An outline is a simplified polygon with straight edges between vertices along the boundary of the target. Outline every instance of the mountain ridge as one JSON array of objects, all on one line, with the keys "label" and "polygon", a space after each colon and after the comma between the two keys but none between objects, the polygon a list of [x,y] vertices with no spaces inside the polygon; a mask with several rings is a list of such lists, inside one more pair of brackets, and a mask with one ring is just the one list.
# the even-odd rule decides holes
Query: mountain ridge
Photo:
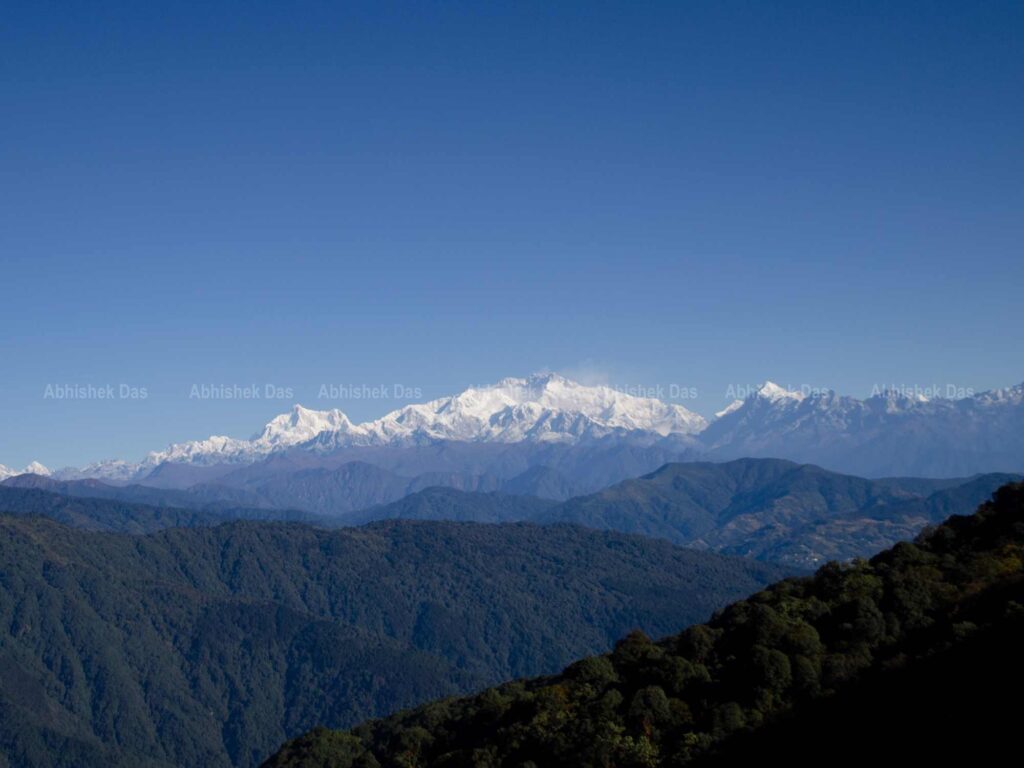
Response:
[{"label": "mountain ridge", "polygon": [[390,503],[345,515],[345,524],[360,524],[376,519],[474,520],[480,522],[521,521],[548,525],[565,523],[665,539],[678,545],[811,569],[828,560],[843,561],[872,554],[954,514],[967,514],[1003,485],[1023,479],[1019,474],[992,473],[957,479],[890,478],[874,480],[829,471],[815,465],[768,459],[740,459],[727,462],[668,463],[654,472],[560,502],[491,491],[482,493],[442,487],[428,488]]},{"label": "mountain ridge", "polygon": [[142,462],[104,461],[81,469],[67,468],[53,473],[58,479],[99,478],[117,482],[139,481],[166,465],[210,467],[253,464],[273,456],[306,453],[321,461],[345,452],[367,453],[448,444],[526,446],[541,454],[550,445],[587,447],[593,445],[655,448],[666,456],[724,460],[743,456],[784,458],[859,475],[878,477],[888,474],[955,476],[984,471],[1024,471],[1024,385],[992,390],[954,400],[892,390],[881,391],[863,400],[826,391],[789,390],[769,381],[741,400],[736,400],[709,421],[679,405],[625,393],[610,387],[584,386],[553,373],[509,380],[424,403],[403,406],[376,420],[354,425],[339,409],[317,411],[298,405],[272,419],[249,440],[220,436],[177,444],[149,454]]},{"label": "mountain ridge", "polygon": [[888,478],[876,480],[833,472],[814,465],[771,459],[739,459],[727,462],[666,463],[653,472],[564,500],[538,497],[527,491],[561,486],[558,472],[530,470],[508,482],[489,475],[426,473],[410,479],[368,463],[348,462],[334,469],[303,468],[282,457],[276,474],[239,470],[250,482],[237,485],[197,484],[186,491],[140,486],[110,486],[95,480],[63,481],[28,475],[0,482],[0,504],[20,512],[42,514],[85,528],[144,532],[166,527],[211,525],[231,519],[300,520],[327,527],[359,525],[382,519],[416,519],[445,521],[567,523],[664,539],[680,545],[811,569],[828,559],[844,560],[873,553],[955,513],[967,513],[1003,484],[1021,479],[1019,474],[991,473],[958,479]]}]

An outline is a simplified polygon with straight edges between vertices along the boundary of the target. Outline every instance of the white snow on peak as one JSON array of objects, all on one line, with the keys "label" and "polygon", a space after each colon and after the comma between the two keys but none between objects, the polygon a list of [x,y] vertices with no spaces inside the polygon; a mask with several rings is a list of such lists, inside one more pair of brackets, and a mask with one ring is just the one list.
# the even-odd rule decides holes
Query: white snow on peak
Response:
[{"label": "white snow on peak", "polygon": [[258,433],[248,440],[216,435],[203,440],[175,444],[163,451],[151,452],[141,466],[154,466],[165,461],[202,464],[229,461],[250,461],[278,450],[310,441],[323,432],[345,433],[353,428],[351,422],[340,410],[316,411],[297,404],[289,411],[274,418]]},{"label": "white snow on peak", "polygon": [[116,459],[99,461],[80,468],[66,467],[54,471],[51,476],[58,480],[65,481],[76,480],[88,478],[116,482],[129,482],[135,478],[140,468],[140,463]]},{"label": "white snow on peak", "polygon": [[296,403],[289,413],[281,414],[270,421],[264,428],[262,432],[253,437],[253,442],[269,447],[288,446],[308,441],[325,431],[343,431],[352,429],[352,424],[344,413],[337,409],[322,411],[310,410]]},{"label": "white snow on peak", "polygon": [[[322,452],[349,446],[403,446],[438,440],[514,443],[523,441],[573,443],[614,434],[634,433],[649,439],[671,435],[692,435],[699,441],[708,421],[683,407],[653,398],[639,397],[611,387],[584,385],[551,372],[522,378],[508,378],[491,385],[466,389],[460,394],[399,408],[376,420],[354,425],[340,409],[320,411],[297,406],[269,421],[262,430],[248,440],[222,436],[172,445],[167,450],[150,453],[141,464],[111,459],[79,469],[65,468],[53,473],[36,461],[21,471],[0,465],[0,480],[28,472],[48,475],[64,480],[88,477],[128,483],[163,461],[199,464],[250,463],[289,446]],[[877,410],[881,398],[887,413],[936,414],[955,408],[980,414],[989,409],[1018,408],[1024,405],[1024,384],[970,395],[958,400],[923,396],[897,398],[894,393],[876,394],[867,400],[796,392],[767,381],[745,400],[737,400],[714,415],[718,420],[748,405],[764,401],[775,406],[764,410],[771,419],[818,418],[827,411],[835,423],[852,423],[850,414]],[[792,406],[807,399],[816,405],[809,414]]]},{"label": "white snow on peak", "polygon": [[990,390],[977,396],[976,399],[982,406],[1007,405],[1011,405],[1018,406],[1024,403],[1024,383],[1015,386]]},{"label": "white snow on peak", "polygon": [[144,466],[154,466],[165,461],[188,463],[215,463],[219,461],[229,461],[235,459],[246,459],[257,454],[253,449],[254,441],[214,435],[206,439],[175,444],[163,451],[151,452],[143,463]]},{"label": "white snow on peak", "polygon": [[789,400],[794,401],[800,401],[804,399],[804,395],[801,392],[788,390],[771,381],[765,381],[755,394],[755,396],[774,402]]},{"label": "white snow on peak", "polygon": [[460,394],[402,408],[356,429],[373,440],[387,443],[420,437],[469,441],[516,442],[524,440],[574,442],[586,435],[597,436],[617,430],[651,432],[660,435],[695,433],[707,425],[702,417],[682,407],[653,398],[638,397],[607,386],[585,386],[554,373],[545,373],[523,378],[509,378],[489,386],[468,389]]},{"label": "white snow on peak", "polygon": [[0,482],[8,478],[24,474],[34,474],[44,476],[50,476],[51,472],[47,467],[37,461],[34,461],[22,470],[16,470],[7,466],[0,464]]},{"label": "white snow on peak", "polygon": [[275,417],[253,438],[246,440],[220,436],[174,445],[162,452],[151,453],[144,464],[152,466],[163,461],[214,463],[226,461],[251,461],[283,448],[313,442],[319,451],[354,445],[403,445],[429,440],[448,440],[510,443],[522,441],[576,442],[586,437],[599,437],[617,431],[643,431],[661,436],[696,433],[706,426],[706,419],[682,407],[653,398],[637,397],[607,386],[585,386],[551,372],[523,378],[507,378],[493,385],[470,388],[457,395],[402,407],[376,420],[355,425],[340,410],[316,411],[297,405],[289,412]]},{"label": "white snow on peak", "polygon": [[736,399],[723,409],[714,414],[715,418],[719,419],[737,410],[743,406],[745,401],[741,399]]}]

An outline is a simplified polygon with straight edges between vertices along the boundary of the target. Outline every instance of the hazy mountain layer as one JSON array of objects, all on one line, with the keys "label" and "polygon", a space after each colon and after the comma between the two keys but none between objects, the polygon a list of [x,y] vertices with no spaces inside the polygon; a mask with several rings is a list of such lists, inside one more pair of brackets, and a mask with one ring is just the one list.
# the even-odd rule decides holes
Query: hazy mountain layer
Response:
[{"label": "hazy mountain layer", "polygon": [[1020,476],[995,474],[951,481],[914,478],[893,478],[877,481],[829,472],[816,466],[769,459],[747,459],[721,463],[670,464],[649,475],[624,482],[594,494],[574,498],[560,504],[500,494],[463,493],[452,489],[432,489],[384,506],[368,509],[347,519],[362,521],[385,518],[476,520],[483,522],[526,520],[541,523],[572,523],[598,529],[614,530],[667,539],[678,544],[812,568],[829,559],[843,560],[872,554],[900,540],[912,538],[926,525],[939,522],[952,514],[967,514],[988,498],[996,488]]},{"label": "hazy mountain layer", "polygon": [[[669,464],[653,473],[562,503],[494,490],[501,483],[465,482],[471,492],[452,487],[458,478],[431,472],[411,482],[372,465],[349,463],[334,469],[280,471],[277,482],[219,493],[228,486],[202,485],[181,491],[135,486],[117,487],[90,481],[61,482],[25,475],[0,484],[0,501],[20,514],[38,514],[94,530],[145,532],[167,527],[209,525],[237,518],[307,520],[326,526],[356,525],[380,519],[407,519],[494,522],[574,523],[589,527],[663,538],[678,544],[812,569],[827,560],[869,555],[953,514],[970,512],[999,486],[1020,477],[1000,473],[948,481],[919,478],[865,479],[826,471],[819,467],[769,459],[747,459],[730,462]],[[120,496],[188,505],[193,509],[120,501]],[[54,488],[86,496],[62,496],[37,489]],[[289,502],[317,512],[276,509]],[[231,506],[230,499],[261,503],[258,507]],[[417,483],[446,482],[446,487],[431,486],[416,492]],[[549,473],[534,473],[534,479],[550,477]],[[380,497],[397,501],[373,504]]]},{"label": "hazy mountain layer", "polygon": [[168,528],[209,526],[237,520],[256,520],[321,522],[321,518],[304,511],[273,509],[229,507],[214,509],[200,509],[125,502],[118,499],[72,496],[31,488],[0,486],[0,513],[31,517],[45,517],[69,526],[94,531],[140,534],[154,532]]}]

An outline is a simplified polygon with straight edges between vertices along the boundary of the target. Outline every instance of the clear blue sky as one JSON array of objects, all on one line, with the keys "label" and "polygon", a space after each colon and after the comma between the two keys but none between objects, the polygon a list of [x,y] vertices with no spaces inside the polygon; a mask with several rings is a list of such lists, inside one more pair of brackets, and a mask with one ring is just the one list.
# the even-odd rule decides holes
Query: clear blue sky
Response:
[{"label": "clear blue sky", "polygon": [[[602,378],[620,386],[694,386],[700,397],[685,404],[705,414],[724,406],[726,388],[767,378],[865,396],[877,382],[991,388],[1024,380],[1021,297],[1024,280],[1024,6],[1020,3],[199,3],[11,3],[0,14],[0,461],[18,467],[34,458],[56,467],[115,455],[134,459],[169,442],[219,433],[245,436],[293,402],[344,409],[357,421],[382,414],[394,401],[318,401],[320,383],[406,385],[432,398],[473,384],[547,368]],[[236,403],[189,399],[192,383],[289,386],[294,397]],[[147,388],[147,400],[59,401],[43,397],[47,384],[122,385]]]}]

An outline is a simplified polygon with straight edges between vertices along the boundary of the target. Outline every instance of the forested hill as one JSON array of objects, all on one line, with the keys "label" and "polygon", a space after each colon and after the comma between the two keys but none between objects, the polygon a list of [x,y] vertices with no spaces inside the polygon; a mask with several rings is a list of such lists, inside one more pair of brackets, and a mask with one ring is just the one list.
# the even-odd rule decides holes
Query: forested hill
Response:
[{"label": "forested hill", "polygon": [[510,495],[496,492],[472,493],[444,487],[431,487],[405,497],[392,503],[352,513],[344,518],[347,524],[358,525],[377,520],[443,520],[490,523],[527,521],[554,507],[557,502],[528,496]]},{"label": "forested hill", "polygon": [[564,522],[659,537],[681,544],[790,564],[810,570],[828,561],[868,556],[916,535],[925,525],[939,523],[951,514],[969,514],[1001,485],[1022,480],[1021,476],[994,473],[952,481],[903,478],[873,480],[835,473],[817,466],[774,459],[742,459],[721,463],[702,462],[669,464],[648,475],[623,482],[596,493],[572,499],[543,511],[531,518],[536,522]]},{"label": "forested hill", "polygon": [[636,533],[668,540],[677,544],[785,564],[809,571],[828,561],[871,555],[899,541],[913,538],[926,525],[938,523],[953,514],[970,514],[1000,486],[1021,480],[1021,476],[995,473],[955,479],[897,478],[873,480],[835,473],[817,466],[774,459],[741,459],[722,463],[700,462],[667,464],[653,473],[617,484],[599,492],[561,502],[497,493],[466,492],[450,488],[429,488],[392,503],[345,515],[344,522],[355,524],[378,519],[472,520],[484,523],[523,520],[539,523],[572,523],[596,529]]},{"label": "forested hill", "polygon": [[[870,754],[870,746],[886,753],[915,754],[916,739],[928,739],[926,754],[981,754],[1012,744],[1018,729],[1005,727],[1022,678],[1019,651],[1024,600],[1024,485],[1005,486],[973,516],[955,517],[912,543],[901,543],[867,561],[823,567],[813,578],[785,580],[721,611],[710,621],[655,643],[642,633],[628,634],[609,655],[584,658],[557,676],[509,683],[469,698],[443,700],[344,732],[319,729],[285,745],[266,768],[361,768],[411,766],[679,766],[703,759],[724,765],[742,764],[748,758],[788,760],[788,746],[805,738],[820,749],[797,749],[800,765],[841,762],[846,754]],[[879,725],[880,718],[864,711],[874,708],[906,721],[884,724],[879,737],[859,731],[857,723]],[[924,731],[924,719],[892,709],[900,704],[928,704],[925,711],[942,715]],[[970,725],[999,710],[980,733],[994,741],[980,743]],[[948,676],[948,687],[936,682],[915,690],[932,672]],[[989,703],[957,699],[974,691]],[[957,716],[974,708],[982,715]],[[842,716],[859,713],[847,723]]]},{"label": "forested hill", "polygon": [[0,486],[0,514],[47,517],[69,526],[87,530],[142,534],[174,527],[210,526],[233,520],[312,521],[316,516],[303,511],[253,508],[198,509],[146,504],[99,497],[75,496],[34,488]]},{"label": "forested hill", "polygon": [[[654,472],[589,495],[560,502],[498,492],[471,492],[448,487],[429,487],[387,504],[349,512],[344,505],[330,514],[230,505],[227,499],[215,506],[179,508],[192,496],[136,486],[122,488],[89,482],[63,483],[28,475],[0,483],[0,510],[48,516],[68,524],[90,529],[140,533],[168,527],[209,525],[232,519],[270,519],[301,520],[324,526],[358,525],[385,519],[443,520],[492,523],[526,521],[542,524],[568,523],[666,539],[676,544],[779,563],[809,572],[826,561],[868,556],[916,535],[925,525],[939,523],[951,514],[969,514],[999,486],[1021,480],[1021,476],[998,474],[943,480],[916,478],[865,479],[775,459],[743,459],[721,463],[704,462],[667,464]],[[354,480],[366,467],[352,462],[343,475]],[[157,505],[118,498],[119,492],[153,500]],[[331,473],[335,481],[342,482],[342,475]],[[97,493],[109,494],[110,498],[94,498]],[[330,508],[322,498],[317,507]]]},{"label": "forested hill", "polygon": [[[242,522],[133,535],[84,531],[38,517],[0,516],[0,766],[251,766],[266,758],[282,742],[320,723],[343,727],[442,695],[475,690],[509,677],[554,672],[579,655],[602,650],[635,625],[661,634],[709,616],[715,609],[774,580],[785,572],[778,567],[677,548],[666,542],[564,526],[488,525],[426,522],[379,523],[360,529],[324,530],[298,524]],[[90,511],[91,500],[77,499],[75,509]]]}]

